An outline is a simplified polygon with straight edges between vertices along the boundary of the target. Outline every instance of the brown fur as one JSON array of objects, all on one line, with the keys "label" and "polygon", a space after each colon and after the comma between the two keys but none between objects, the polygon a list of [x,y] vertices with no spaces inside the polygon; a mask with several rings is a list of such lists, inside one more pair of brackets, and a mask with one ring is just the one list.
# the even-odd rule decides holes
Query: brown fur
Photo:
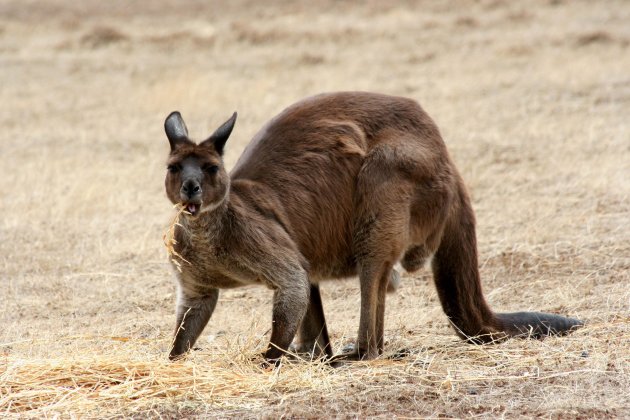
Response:
[{"label": "brown fur", "polygon": [[[184,263],[179,277],[179,294],[176,336],[170,358],[178,358],[192,346],[213,313],[219,290],[259,282],[274,290],[272,335],[265,357],[273,361],[282,355],[299,332],[296,350],[332,356],[318,285],[320,281],[358,275],[360,280],[361,306],[357,344],[353,353],[341,356],[345,359],[376,358],[383,350],[385,296],[388,285],[395,287],[400,278],[393,268],[398,261],[410,272],[419,269],[431,255],[435,282],[443,309],[460,336],[473,342],[486,342],[507,336],[560,334],[580,325],[581,321],[548,314],[530,312],[501,314],[492,312],[483,297],[478,269],[474,214],[464,184],[451,160],[436,125],[415,101],[403,98],[359,92],[325,94],[303,100],[276,116],[253,138],[228,178],[220,155],[234,124],[235,115],[207,140],[198,145],[190,141],[180,114],[171,114],[165,124],[171,147],[165,190],[172,203],[194,204],[193,211],[176,231],[176,251],[191,264]],[[195,187],[201,191],[192,198],[189,193]]]}]

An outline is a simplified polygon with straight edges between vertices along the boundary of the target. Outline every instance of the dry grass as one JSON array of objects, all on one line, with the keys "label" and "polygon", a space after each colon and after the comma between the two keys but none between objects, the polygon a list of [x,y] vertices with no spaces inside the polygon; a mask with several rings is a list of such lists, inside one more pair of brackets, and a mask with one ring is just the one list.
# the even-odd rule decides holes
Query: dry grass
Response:
[{"label": "dry grass", "polygon": [[[0,217],[0,417],[189,417],[193,416],[292,417],[513,417],[576,418],[630,417],[630,78],[629,32],[630,4],[623,1],[587,2],[407,2],[398,4],[370,1],[358,6],[343,2],[276,2],[271,4],[239,0],[208,6],[198,2],[8,1],[0,5],[1,138]],[[427,273],[405,277],[397,294],[388,297],[386,358],[333,370],[322,364],[289,361],[273,371],[260,368],[258,355],[268,342],[271,293],[259,287],[225,291],[196,351],[185,362],[166,362],[174,324],[174,284],[161,239],[172,212],[162,186],[168,144],[162,131],[163,118],[173,109],[181,110],[194,137],[203,138],[236,109],[241,117],[227,147],[226,164],[232,167],[250,137],[270,117],[299,98],[322,91],[353,89],[377,91],[414,97],[434,116],[471,190],[478,219],[482,277],[488,299],[496,310],[545,310],[584,318],[589,325],[568,337],[539,340],[511,340],[495,346],[471,346],[458,340],[448,326]],[[355,280],[324,284],[322,292],[332,338],[337,351],[353,338],[358,324],[358,288]]]},{"label": "dry grass", "polygon": [[[499,346],[470,346],[446,336],[424,335],[421,341],[414,337],[397,338],[390,346],[414,346],[414,350],[401,359],[390,353],[382,360],[354,364],[337,370],[320,363],[287,361],[275,369],[262,369],[254,349],[262,347],[265,338],[250,336],[243,341],[222,343],[217,352],[199,351],[183,362],[169,363],[161,354],[147,353],[148,340],[125,337],[65,337],[85,348],[96,348],[105,341],[120,343],[114,352],[98,352],[58,358],[12,358],[3,368],[1,402],[5,415],[16,414],[37,417],[54,413],[79,414],[87,417],[185,415],[194,414],[275,416],[284,404],[283,412],[293,416],[354,415],[366,414],[387,416],[393,409],[401,416],[435,415],[448,415],[449,410],[463,410],[459,415],[500,415],[509,413],[528,401],[545,399],[544,410],[548,415],[585,416],[617,415],[626,400],[619,393],[590,395],[583,392],[584,388],[604,382],[611,388],[622,390],[628,383],[614,376],[630,362],[627,343],[630,338],[627,318],[604,325],[593,325],[566,339],[551,340],[543,343],[514,340]],[[609,354],[621,354],[621,358],[611,363]],[[504,394],[506,388],[515,390],[509,399]],[[572,399],[570,410],[563,399]],[[619,338],[612,343],[611,334]]]},{"label": "dry grass", "polygon": [[177,270],[181,272],[181,263],[191,263],[175,250],[175,246],[177,242],[175,238],[175,230],[177,226],[181,226],[180,219],[183,213],[190,214],[183,205],[179,203],[175,205],[175,214],[167,229],[163,235],[163,240],[169,259],[174,265]]}]

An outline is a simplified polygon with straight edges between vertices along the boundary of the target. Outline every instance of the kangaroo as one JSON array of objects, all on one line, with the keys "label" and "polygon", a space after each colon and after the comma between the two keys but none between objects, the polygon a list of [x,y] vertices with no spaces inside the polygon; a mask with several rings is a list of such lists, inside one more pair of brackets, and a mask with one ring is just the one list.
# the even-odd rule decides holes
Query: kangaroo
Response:
[{"label": "kangaroo", "polygon": [[358,335],[353,351],[336,356],[335,361],[373,359],[383,353],[386,289],[395,287],[400,278],[393,266],[399,262],[408,273],[421,269],[429,258],[441,306],[460,337],[473,343],[486,343],[512,336],[540,337],[566,333],[583,323],[575,319],[539,312],[494,313],[485,301],[479,276],[474,214],[464,183],[453,163],[435,123],[414,100],[365,92],[343,92],[317,95],[294,104],[267,123],[251,140],[229,176],[222,160],[224,148],[236,122],[236,112],[207,139],[197,144],[188,138],[188,130],[179,112],[170,113],[164,124],[170,146],[165,183],[166,193],[172,203],[184,205],[186,212],[175,233],[177,255],[186,261],[178,274],[177,325],[170,359],[180,358],[193,346],[216,307],[220,289],[261,283],[274,291],[271,338],[263,357],[276,363],[298,336],[294,349],[318,357],[333,358],[319,287],[321,281],[359,275],[361,300]]}]

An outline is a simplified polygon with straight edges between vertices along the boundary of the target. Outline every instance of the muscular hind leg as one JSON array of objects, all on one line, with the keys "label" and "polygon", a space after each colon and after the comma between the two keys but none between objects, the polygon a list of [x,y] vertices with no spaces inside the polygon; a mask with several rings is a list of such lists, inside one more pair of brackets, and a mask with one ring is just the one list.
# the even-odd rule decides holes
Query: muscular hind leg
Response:
[{"label": "muscular hind leg", "polygon": [[[395,179],[389,174],[385,177],[371,172],[368,176],[359,178],[357,187],[356,214],[354,225],[353,245],[359,273],[361,300],[361,305],[358,335],[354,352],[339,355],[337,359],[349,360],[372,359],[377,357],[383,350],[385,300],[388,287],[396,285],[400,278],[399,273],[393,269],[394,263],[398,261],[407,245],[409,220],[409,208],[407,202],[409,195],[405,190],[408,186]],[[373,184],[374,179],[381,179],[380,184]]]},{"label": "muscular hind leg", "polygon": [[383,263],[369,262],[361,267],[360,272],[361,305],[359,329],[356,343],[352,351],[333,357],[333,363],[355,360],[373,359],[382,353],[384,340],[384,317],[386,290],[391,276],[392,263]]},{"label": "muscular hind leg", "polygon": [[402,259],[407,269],[413,270],[421,267],[424,261],[437,246],[437,239],[433,239],[442,225],[444,200],[449,196],[435,186],[440,184],[426,168],[432,166],[426,163],[427,157],[423,154],[414,154],[405,139],[391,138],[374,148],[366,158],[357,179],[355,194],[355,213],[353,237],[354,254],[359,268],[361,291],[361,308],[359,332],[355,351],[349,355],[341,355],[347,359],[376,358],[383,349],[385,298],[388,285],[395,282],[399,274],[393,271],[393,264]]},{"label": "muscular hind leg", "polygon": [[[375,332],[376,344],[378,355],[382,355],[384,348],[384,323],[385,305],[386,295],[389,288],[389,282],[384,280],[379,282],[378,298],[377,302],[376,315],[376,321]],[[391,273],[395,272],[395,270],[391,269],[388,278],[391,278]]]}]

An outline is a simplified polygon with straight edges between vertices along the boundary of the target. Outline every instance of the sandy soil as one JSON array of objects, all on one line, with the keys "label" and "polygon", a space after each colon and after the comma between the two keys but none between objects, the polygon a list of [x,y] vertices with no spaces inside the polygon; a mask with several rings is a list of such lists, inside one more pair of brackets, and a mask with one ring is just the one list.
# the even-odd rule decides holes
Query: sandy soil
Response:
[{"label": "sandy soil", "polygon": [[[109,1],[4,1],[0,5],[0,416],[191,416],[298,417],[518,417],[573,418],[630,417],[630,3],[623,1],[445,1],[365,2],[358,6],[348,1],[297,2]],[[78,374],[73,386],[49,380],[29,385],[20,366],[72,365],[73,360],[107,360],[163,366],[174,323],[174,284],[161,239],[173,211],[162,190],[168,144],[162,130],[164,117],[175,108],[182,112],[193,137],[202,139],[237,109],[240,116],[226,152],[226,165],[231,167],[259,126],[286,106],[310,94],[337,90],[366,90],[407,96],[418,100],[436,121],[471,191],[477,216],[482,275],[488,300],[496,310],[543,310],[584,318],[589,325],[571,336],[540,341],[512,340],[496,346],[478,347],[459,342],[443,315],[428,272],[404,276],[401,291],[388,298],[386,328],[388,353],[408,347],[415,350],[401,361],[382,360],[333,371],[299,362],[278,371],[260,371],[246,358],[263,350],[270,321],[270,291],[257,287],[226,291],[200,342],[203,349],[181,364],[184,372],[208,371],[208,382],[237,370],[250,382],[198,391],[137,396],[130,392],[107,398],[108,382],[82,386]],[[355,278],[322,286],[331,335],[337,350],[353,339],[358,323],[358,285]]]}]

